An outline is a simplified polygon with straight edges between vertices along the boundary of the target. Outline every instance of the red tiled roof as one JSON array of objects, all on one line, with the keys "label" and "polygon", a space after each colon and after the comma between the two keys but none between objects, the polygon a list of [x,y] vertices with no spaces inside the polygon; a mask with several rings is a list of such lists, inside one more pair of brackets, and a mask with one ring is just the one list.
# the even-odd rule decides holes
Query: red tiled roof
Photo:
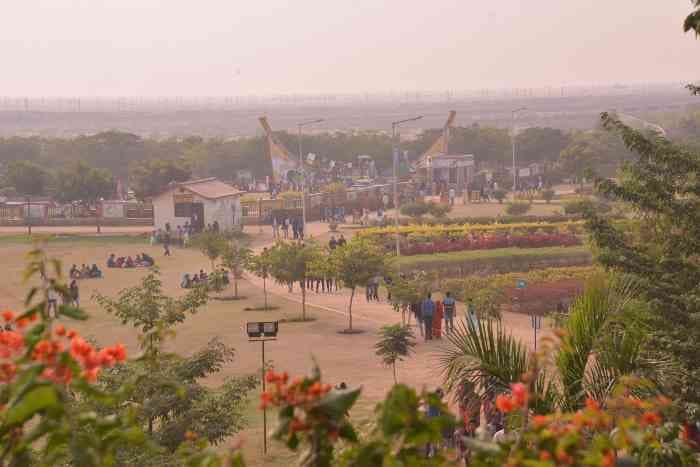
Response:
[{"label": "red tiled roof", "polygon": [[216,199],[226,197],[239,195],[243,193],[243,192],[215,178],[207,178],[205,179],[194,180],[173,184],[176,186],[208,199]]}]

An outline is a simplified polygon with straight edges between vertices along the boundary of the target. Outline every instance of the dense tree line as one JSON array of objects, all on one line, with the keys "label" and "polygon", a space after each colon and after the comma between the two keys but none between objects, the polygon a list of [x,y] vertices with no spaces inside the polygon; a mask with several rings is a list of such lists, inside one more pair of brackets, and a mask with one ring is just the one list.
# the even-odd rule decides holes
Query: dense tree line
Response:
[{"label": "dense tree line", "polygon": [[[127,133],[109,131],[93,135],[67,139],[31,137],[0,138],[0,187],[4,192],[35,195],[54,194],[63,199],[70,199],[69,193],[58,193],[65,185],[65,174],[77,170],[77,164],[107,172],[86,172],[92,176],[112,177],[107,184],[104,179],[96,197],[112,195],[116,180],[127,181],[139,197],[146,197],[158,191],[169,181],[178,181],[193,177],[216,176],[225,179],[234,179],[238,170],[250,170],[255,177],[261,178],[271,173],[265,138],[260,136],[234,139],[173,138],[161,140],[150,139]],[[629,160],[631,154],[620,141],[601,129],[567,132],[558,129],[533,127],[520,131],[516,137],[519,166],[535,162],[544,162],[550,170],[559,169],[559,175],[582,177],[586,171],[610,174],[624,161]],[[361,154],[368,154],[374,157],[380,170],[391,166],[391,138],[385,132],[359,131],[349,133],[335,132],[302,136],[303,152],[340,162],[352,162]],[[450,152],[474,154],[481,167],[502,168],[512,165],[512,142],[509,130],[476,125],[454,128],[451,133]],[[681,114],[664,116],[661,122],[673,139],[685,144],[700,145],[700,112],[692,111]],[[429,147],[440,134],[440,130],[426,130],[414,140],[402,142],[401,146],[413,160]],[[279,132],[279,139],[294,155],[297,151],[297,135]]]}]

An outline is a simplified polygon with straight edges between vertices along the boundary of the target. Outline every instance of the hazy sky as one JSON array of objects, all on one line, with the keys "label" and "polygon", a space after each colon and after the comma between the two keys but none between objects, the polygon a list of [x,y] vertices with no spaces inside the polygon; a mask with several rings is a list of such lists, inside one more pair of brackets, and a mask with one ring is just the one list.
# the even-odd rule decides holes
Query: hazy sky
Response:
[{"label": "hazy sky", "polygon": [[580,83],[648,82],[689,80],[700,78],[700,40],[682,32],[681,23],[691,8],[688,0],[165,0],[3,0],[0,27],[0,96],[214,96],[282,93],[361,92],[555,86]]}]

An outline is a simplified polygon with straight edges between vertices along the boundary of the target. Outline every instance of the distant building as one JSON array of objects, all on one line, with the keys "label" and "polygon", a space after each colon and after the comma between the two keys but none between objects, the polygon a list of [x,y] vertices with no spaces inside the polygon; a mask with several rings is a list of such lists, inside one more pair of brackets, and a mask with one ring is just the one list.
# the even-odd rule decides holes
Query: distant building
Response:
[{"label": "distant building", "polygon": [[161,193],[154,197],[152,201],[153,205],[154,225],[156,229],[166,229],[166,224],[173,230],[188,223],[198,231],[217,221],[222,230],[230,229],[241,224],[241,208],[240,199],[242,192],[231,186],[215,178],[203,179],[177,183],[172,183]]},{"label": "distant building", "polygon": [[416,169],[419,175],[423,175],[424,178],[431,183],[443,183],[454,184],[460,189],[464,188],[467,184],[471,182],[475,172],[474,156],[470,154],[437,154],[428,156],[418,161],[416,165]]}]

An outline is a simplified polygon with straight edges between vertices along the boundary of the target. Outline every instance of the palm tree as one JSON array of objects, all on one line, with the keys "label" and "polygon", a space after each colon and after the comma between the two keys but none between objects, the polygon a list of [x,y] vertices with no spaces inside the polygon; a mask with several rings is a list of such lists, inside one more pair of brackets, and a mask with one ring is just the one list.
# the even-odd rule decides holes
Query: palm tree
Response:
[{"label": "palm tree", "polygon": [[646,346],[649,334],[645,328],[645,305],[634,299],[637,294],[635,284],[624,277],[593,278],[587,285],[584,292],[572,305],[563,325],[561,342],[552,355],[552,364],[541,368],[523,343],[508,333],[499,322],[459,323],[454,332],[447,335],[447,345],[440,350],[439,359],[446,387],[451,393],[468,383],[480,388],[481,397],[491,397],[496,394],[509,391],[510,384],[520,381],[526,373],[532,374],[531,388],[534,398],[531,407],[535,413],[548,413],[555,409],[574,410],[584,405],[587,398],[592,398],[603,404],[622,377],[628,376],[639,377],[650,384],[641,385],[636,389],[658,391],[662,384],[670,383],[678,374],[671,362],[655,355]]}]

